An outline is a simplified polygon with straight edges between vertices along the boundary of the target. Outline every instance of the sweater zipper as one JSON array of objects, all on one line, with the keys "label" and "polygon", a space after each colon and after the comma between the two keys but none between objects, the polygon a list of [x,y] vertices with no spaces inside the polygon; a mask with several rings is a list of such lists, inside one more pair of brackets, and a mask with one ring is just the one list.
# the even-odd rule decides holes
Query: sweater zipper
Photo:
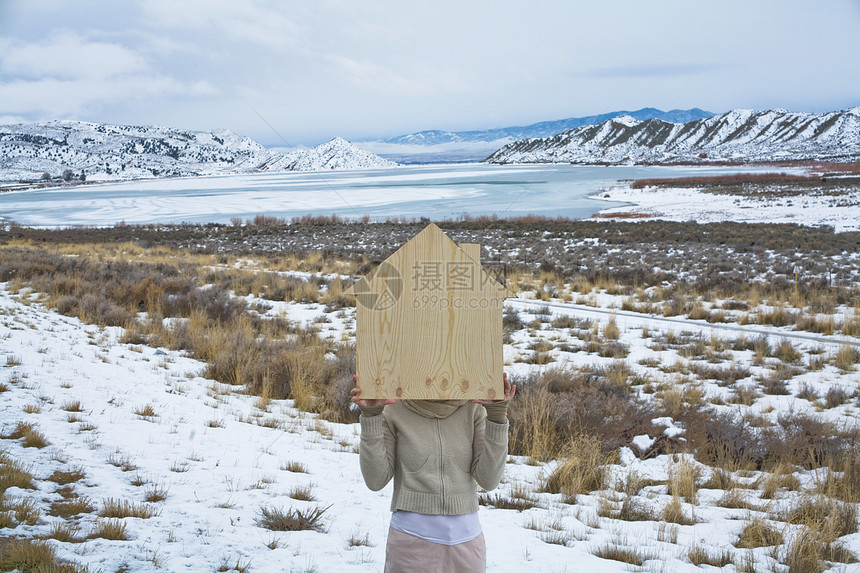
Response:
[{"label": "sweater zipper", "polygon": [[441,429],[438,418],[436,419],[437,433],[439,439],[440,461],[440,475],[441,493],[443,508],[444,513],[445,501],[445,496],[444,473],[444,462]]}]

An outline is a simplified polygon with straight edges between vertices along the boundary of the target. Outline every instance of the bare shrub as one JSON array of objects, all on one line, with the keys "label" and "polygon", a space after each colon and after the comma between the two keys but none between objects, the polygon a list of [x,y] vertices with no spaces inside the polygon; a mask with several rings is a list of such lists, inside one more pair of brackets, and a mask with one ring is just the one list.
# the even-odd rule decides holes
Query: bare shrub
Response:
[{"label": "bare shrub", "polygon": [[321,518],[328,508],[315,507],[304,511],[292,508],[288,510],[284,510],[279,508],[261,506],[257,523],[261,527],[274,531],[295,531],[310,530],[323,531],[323,525]]}]

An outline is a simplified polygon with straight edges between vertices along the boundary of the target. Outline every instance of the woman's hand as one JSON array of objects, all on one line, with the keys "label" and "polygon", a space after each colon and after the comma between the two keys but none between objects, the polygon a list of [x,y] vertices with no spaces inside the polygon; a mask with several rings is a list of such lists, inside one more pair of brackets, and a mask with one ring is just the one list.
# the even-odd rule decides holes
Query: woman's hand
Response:
[{"label": "woman's hand", "polygon": [[[364,399],[360,398],[361,388],[356,385],[351,391],[352,396],[351,401],[360,407],[374,407],[383,406],[396,403],[396,400],[392,399]],[[357,378],[354,374],[353,379],[353,383],[356,384]]]},{"label": "woman's hand", "polygon": [[484,404],[491,404],[501,402],[506,402],[511,400],[515,396],[516,390],[516,385],[511,385],[508,380],[507,373],[503,373],[504,391],[504,398],[497,400],[482,400],[480,399],[472,400],[473,403]]}]

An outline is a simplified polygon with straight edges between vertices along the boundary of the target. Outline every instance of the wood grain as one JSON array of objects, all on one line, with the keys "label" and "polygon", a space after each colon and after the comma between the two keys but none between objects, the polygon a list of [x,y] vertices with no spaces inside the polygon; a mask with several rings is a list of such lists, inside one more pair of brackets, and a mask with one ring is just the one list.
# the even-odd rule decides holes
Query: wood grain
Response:
[{"label": "wood grain", "polygon": [[350,291],[357,296],[357,379],[364,398],[427,399],[499,399],[503,394],[502,369],[502,304],[506,293],[505,288],[484,271],[478,261],[480,245],[458,246],[432,223],[398,250],[369,276],[362,279]]}]

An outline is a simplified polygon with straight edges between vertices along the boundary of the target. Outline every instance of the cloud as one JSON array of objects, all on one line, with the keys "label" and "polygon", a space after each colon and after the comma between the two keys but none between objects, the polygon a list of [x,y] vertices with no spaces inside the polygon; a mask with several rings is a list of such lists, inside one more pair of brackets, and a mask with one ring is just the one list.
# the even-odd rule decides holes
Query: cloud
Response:
[{"label": "cloud", "polygon": [[157,70],[138,52],[129,47],[106,41],[96,41],[68,31],[61,31],[45,41],[26,43],[3,38],[0,43],[4,48],[0,56],[0,73],[3,77],[0,87],[0,100],[3,114],[45,117],[73,117],[86,111],[109,105],[123,105],[174,97],[207,98],[218,94],[220,90],[207,80],[178,80]]},{"label": "cloud", "polygon": [[631,64],[587,69],[579,75],[592,78],[611,79],[646,78],[656,78],[679,77],[704,74],[728,68],[727,64],[707,63],[671,63],[667,64]]},{"label": "cloud", "polygon": [[127,47],[112,43],[90,41],[78,35],[68,32],[63,32],[45,41],[30,43],[7,42],[0,59],[0,72],[20,78],[42,78],[46,77],[68,79],[84,78],[89,79],[97,79],[146,72],[149,68],[145,59]]},{"label": "cloud", "polygon": [[334,66],[336,73],[343,75],[351,85],[370,91],[382,93],[388,96],[423,96],[468,91],[468,83],[462,80],[460,72],[452,68],[416,64],[403,73],[384,65],[339,55],[329,55],[324,59]]},{"label": "cloud", "polygon": [[[226,0],[188,0],[178,3],[173,0],[148,0],[141,5],[148,23],[153,28],[163,27],[202,30],[220,39],[225,39],[236,43],[261,45],[276,48],[294,45],[297,37],[301,35],[301,28],[291,19],[285,15],[287,5],[279,3]],[[291,6],[290,10],[296,11],[297,6]]]}]

